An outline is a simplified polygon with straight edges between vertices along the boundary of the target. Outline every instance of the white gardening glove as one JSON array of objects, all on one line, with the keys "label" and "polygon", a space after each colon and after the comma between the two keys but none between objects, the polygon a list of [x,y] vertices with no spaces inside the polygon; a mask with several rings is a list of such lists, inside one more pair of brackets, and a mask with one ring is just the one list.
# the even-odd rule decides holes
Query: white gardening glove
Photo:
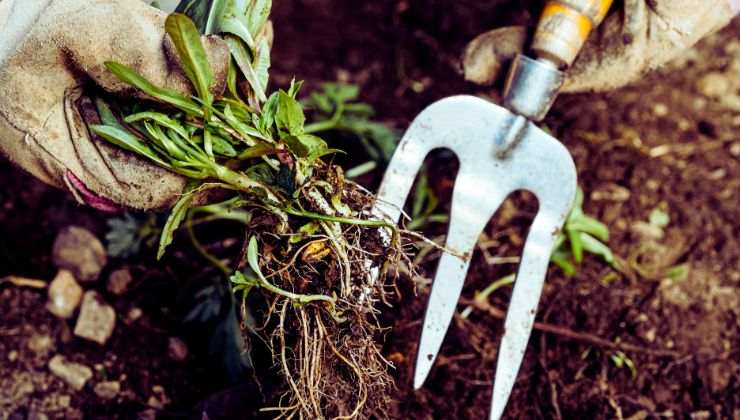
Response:
[{"label": "white gardening glove", "polygon": [[[77,199],[102,210],[115,210],[119,205],[142,209],[160,208],[171,205],[181,192],[185,182],[182,178],[115,147],[103,140],[91,138],[76,104],[90,86],[95,85],[111,93],[131,96],[135,92],[106,70],[104,61],[116,61],[133,68],[155,84],[186,92],[190,92],[190,87],[166,41],[164,29],[166,14],[138,0],[0,0],[0,153],[41,180],[55,186],[69,189]],[[217,83],[215,89],[222,90],[228,65],[229,53],[225,43],[216,37],[205,37],[204,41]]]},{"label": "white gardening glove", "polygon": [[[740,0],[624,0],[624,9],[614,11],[592,35],[567,75],[566,83],[563,90],[567,92],[586,91],[603,91],[620,87],[639,78],[651,70],[672,59],[707,35],[726,25],[740,10]],[[466,79],[487,86],[502,77],[510,60],[525,47],[528,30],[524,27],[505,27],[488,32],[479,36],[469,44],[463,56],[463,66]],[[532,10],[532,16],[538,16],[538,11]]]}]

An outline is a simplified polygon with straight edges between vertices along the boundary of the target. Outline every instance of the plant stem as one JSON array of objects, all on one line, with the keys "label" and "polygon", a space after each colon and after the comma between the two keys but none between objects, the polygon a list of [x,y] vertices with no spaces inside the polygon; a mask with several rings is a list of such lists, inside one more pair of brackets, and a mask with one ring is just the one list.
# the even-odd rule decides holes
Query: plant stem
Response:
[{"label": "plant stem", "polygon": [[312,134],[318,132],[330,130],[336,128],[339,123],[344,112],[344,104],[338,104],[337,108],[335,112],[330,119],[306,125],[303,131],[308,134]]},{"label": "plant stem", "polygon": [[370,220],[353,218],[336,216],[330,216],[317,213],[294,209],[289,207],[282,209],[288,214],[295,216],[304,217],[317,220],[362,226],[371,227],[386,227],[393,228],[396,226],[381,220]]}]

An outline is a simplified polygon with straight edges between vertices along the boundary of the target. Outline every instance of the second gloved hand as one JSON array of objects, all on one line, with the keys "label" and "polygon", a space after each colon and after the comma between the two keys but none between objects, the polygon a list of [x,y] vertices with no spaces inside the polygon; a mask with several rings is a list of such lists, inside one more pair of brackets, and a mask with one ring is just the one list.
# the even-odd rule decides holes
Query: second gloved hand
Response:
[{"label": "second gloved hand", "polygon": [[[637,79],[649,71],[674,58],[708,34],[726,25],[740,9],[740,0],[625,0],[623,9],[613,11],[595,33],[593,33],[573,66],[568,72],[564,91],[603,91],[617,88]],[[508,61],[524,49],[528,32],[526,27],[505,27],[482,34],[469,44],[463,56],[463,65],[466,79],[479,84],[488,85],[501,77]],[[538,16],[538,10],[531,10],[533,16]]]}]

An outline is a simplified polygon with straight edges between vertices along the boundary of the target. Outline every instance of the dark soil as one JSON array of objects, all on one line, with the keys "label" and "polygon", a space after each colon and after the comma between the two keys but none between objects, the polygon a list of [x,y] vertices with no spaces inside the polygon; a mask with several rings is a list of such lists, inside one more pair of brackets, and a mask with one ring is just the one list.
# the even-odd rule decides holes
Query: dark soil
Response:
[{"label": "dark soil", "polygon": [[[561,328],[560,333],[534,332],[507,410],[508,418],[740,418],[740,356],[738,348],[740,261],[740,116],[738,81],[740,77],[740,26],[736,23],[692,49],[681,60],[631,86],[605,95],[562,96],[545,124],[572,151],[586,196],[585,211],[608,224],[611,234],[609,246],[624,262],[622,271],[615,271],[595,257],[587,257],[573,278],[551,268],[537,320]],[[159,265],[148,251],[132,259],[111,261],[108,270],[124,265],[132,266],[138,283],[125,297],[106,296],[116,307],[119,320],[113,337],[103,349],[72,337],[69,326],[46,312],[44,291],[0,285],[0,418],[38,418],[42,412],[53,418],[132,418],[142,413],[201,418],[195,406],[219,390],[229,389],[208,400],[210,418],[250,418],[264,403],[255,384],[231,388],[227,375],[210,359],[201,339],[191,339],[192,355],[183,363],[168,359],[167,338],[187,334],[179,324],[181,290],[214,274],[203,271],[207,265],[185,244]],[[450,94],[486,92],[461,80],[456,59],[466,42],[482,31],[526,16],[494,9],[494,2],[460,0],[347,2],[326,0],[276,1],[273,81],[285,86],[293,75],[306,80],[307,92],[325,81],[343,80],[361,85],[363,99],[376,108],[379,119],[402,130],[425,105]],[[428,290],[401,283],[401,296],[385,319],[395,327],[386,337],[385,356],[396,364],[393,418],[486,418],[502,321],[479,310],[453,323],[433,372],[420,392],[410,389],[416,344]],[[52,240],[59,229],[71,224],[84,226],[103,237],[108,216],[77,206],[67,194],[46,187],[2,161],[0,171],[0,277],[11,274],[50,280],[55,272],[50,256]],[[492,257],[517,257],[537,204],[533,197],[521,193],[505,205],[486,230],[472,264],[463,300],[516,268]],[[75,392],[48,372],[48,357],[57,352],[95,368],[95,377],[83,391]],[[645,350],[672,350],[677,356],[654,356],[645,351],[625,351],[636,370],[615,366],[615,351],[577,338],[562,329],[629,344]],[[445,203],[449,201],[456,162],[441,153],[430,158],[432,186]],[[123,391],[114,402],[102,402],[90,388],[102,379],[121,380]],[[667,213],[671,219],[661,238],[645,224],[656,207]],[[41,354],[28,348],[28,341],[39,334],[53,337],[53,347]],[[505,310],[509,291],[502,288],[490,298],[491,305]],[[164,410],[148,411],[161,396],[160,385],[169,401]],[[708,87],[714,79],[735,87],[714,93]],[[686,275],[670,278],[668,271],[679,264],[689,268]],[[444,226],[432,225],[426,231],[431,237],[444,233]],[[221,241],[212,246],[238,249],[241,243]],[[128,318],[132,308],[142,309],[142,317],[134,321]],[[373,189],[380,178],[378,174],[365,180]],[[432,274],[434,259],[425,262]]]}]

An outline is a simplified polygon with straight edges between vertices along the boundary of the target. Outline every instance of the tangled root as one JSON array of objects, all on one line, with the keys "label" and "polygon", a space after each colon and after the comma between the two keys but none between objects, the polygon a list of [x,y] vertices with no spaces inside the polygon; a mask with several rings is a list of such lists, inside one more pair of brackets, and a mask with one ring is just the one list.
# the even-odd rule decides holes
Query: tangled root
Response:
[{"label": "tangled root", "polygon": [[[251,232],[258,231],[262,252],[260,260],[261,269],[273,284],[292,293],[331,296],[334,304],[319,301],[301,304],[283,296],[272,296],[270,308],[262,331],[270,331],[269,343],[275,363],[285,380],[285,388],[275,406],[263,410],[277,413],[276,418],[339,419],[372,418],[387,418],[394,383],[388,370],[394,365],[383,357],[379,344],[384,330],[377,318],[388,294],[393,292],[398,274],[395,269],[401,262],[406,267],[412,267],[397,230],[390,239],[383,237],[382,228],[325,221],[318,222],[319,230],[299,241],[290,241],[301,228],[293,225],[288,232],[276,232],[274,223],[266,223],[264,218]],[[330,187],[314,188],[309,181],[302,191],[306,207],[318,213],[332,214],[338,191],[342,200],[351,210],[351,217],[367,219],[374,197],[356,184],[343,180],[340,172],[338,177],[324,174],[319,179],[331,179]]]}]

